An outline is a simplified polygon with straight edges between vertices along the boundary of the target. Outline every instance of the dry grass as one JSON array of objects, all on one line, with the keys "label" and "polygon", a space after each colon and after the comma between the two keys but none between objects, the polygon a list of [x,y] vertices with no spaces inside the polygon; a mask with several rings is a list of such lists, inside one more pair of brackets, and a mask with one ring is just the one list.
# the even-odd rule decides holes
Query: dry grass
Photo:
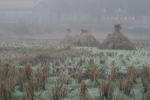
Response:
[{"label": "dry grass", "polygon": [[150,87],[150,68],[148,67],[144,67],[142,72],[142,76],[141,74],[142,78],[141,76],[143,86],[144,88],[144,93],[146,93],[147,92],[149,87]]},{"label": "dry grass", "polygon": [[[34,92],[38,92],[40,90],[45,90],[45,86],[46,82],[50,76],[49,75],[49,71],[48,66],[44,65],[39,68],[34,72],[34,70],[32,70],[32,66],[28,65],[22,68],[17,68],[14,66],[10,64],[0,64],[0,100],[10,100],[11,97],[14,92],[15,87],[18,86],[20,87],[20,91],[25,94],[23,98],[23,100],[37,100]],[[77,74],[75,74],[74,78],[78,80],[78,83],[81,83],[80,90],[80,100],[93,100],[93,99],[89,94],[87,86],[83,80],[86,80],[85,76],[87,79],[91,79],[93,81],[98,81],[100,77],[102,74],[100,69],[93,63],[91,63],[91,65],[87,71],[83,72],[79,70],[78,69]],[[68,93],[68,89],[67,85],[69,84],[68,82],[70,79],[70,75],[64,73],[62,72],[61,74],[61,68],[58,75],[60,78],[55,84],[51,91],[51,100],[62,100]],[[113,100],[123,100],[123,97],[120,95],[113,96],[114,87],[112,84],[113,80],[117,80],[118,76],[118,69],[114,67],[113,67],[110,75],[108,79],[101,82],[99,88],[100,96],[106,97],[104,98],[107,99],[111,96],[114,97]],[[136,68],[132,66],[131,65],[128,69],[127,75],[125,75],[124,79],[121,79],[121,81],[119,85],[119,89],[125,94],[130,97],[133,87],[133,86],[136,82],[138,72]],[[143,100],[149,100],[150,96],[150,92],[148,89],[150,82],[150,69],[149,67],[145,67],[142,72],[142,80],[144,88],[144,91]]]},{"label": "dry grass", "polygon": [[20,87],[20,90],[23,91],[23,84],[27,81],[31,79],[32,79],[32,75],[33,73],[32,69],[30,65],[27,65],[27,66],[20,68],[18,68],[18,78],[17,83]]},{"label": "dry grass", "polygon": [[49,76],[48,75],[48,71],[47,67],[41,67],[41,69],[35,74],[32,69],[31,66],[21,67],[23,68],[18,68],[14,66],[11,64],[1,64],[0,67],[0,100],[10,100],[11,97],[12,99],[12,93],[14,93],[15,87],[18,86],[19,86],[19,90],[23,93],[25,94],[23,98],[23,100],[36,100],[35,98],[35,94],[36,88],[42,88],[42,90],[45,85],[46,81]]},{"label": "dry grass", "polygon": [[35,89],[34,84],[32,80],[28,80],[24,85],[24,89],[25,93],[24,100],[36,100],[35,91]]},{"label": "dry grass", "polygon": [[137,73],[138,73],[137,69],[134,68],[136,67],[131,66],[129,67],[128,68],[127,74],[125,78],[120,80],[119,89],[125,93],[126,95],[130,96],[131,95],[131,91],[133,87],[134,83],[136,83]]},{"label": "dry grass", "polygon": [[83,79],[83,73],[80,71],[78,71],[78,72],[71,75],[71,77],[75,79],[75,81],[76,79],[78,83],[81,83]]},{"label": "dry grass", "polygon": [[25,79],[30,80],[30,79],[32,76],[33,70],[32,72],[32,67],[29,65],[27,65],[24,70],[25,72]]},{"label": "dry grass", "polygon": [[51,100],[61,100],[67,95],[67,91],[66,87],[62,82],[58,80],[55,84],[56,85],[52,88],[51,95]]},{"label": "dry grass", "polygon": [[15,67],[9,64],[2,64],[0,67],[0,100],[9,100],[7,99],[11,98],[13,92],[17,81],[16,82],[17,78],[17,72]]},{"label": "dry grass", "polygon": [[51,99],[54,100],[62,100],[68,93],[68,85],[67,87],[68,81],[70,77],[69,77],[62,72],[60,75],[59,79],[56,81],[54,86],[51,91]]},{"label": "dry grass", "polygon": [[113,67],[111,71],[111,73],[109,77],[109,80],[116,80],[118,76],[118,68],[114,67]]},{"label": "dry grass", "polygon": [[149,81],[150,84],[150,67],[144,67],[143,70],[143,77]]},{"label": "dry grass", "polygon": [[117,95],[113,97],[113,100],[123,100],[123,96],[121,95]]},{"label": "dry grass", "polygon": [[89,69],[87,70],[87,74],[88,73],[91,80],[92,81],[98,81],[98,80],[100,77],[101,73],[101,69],[98,68],[94,63],[95,62],[91,62],[90,65]]},{"label": "dry grass", "polygon": [[129,96],[133,87],[133,82],[132,84],[131,80],[127,79],[124,79],[120,81],[119,89],[125,93],[125,94]]},{"label": "dry grass", "polygon": [[126,78],[132,82],[136,82],[136,79],[138,75],[138,72],[136,68],[132,66],[130,66],[129,68],[128,66],[127,77]]},{"label": "dry grass", "polygon": [[107,99],[111,96],[113,95],[114,88],[110,80],[105,80],[103,81],[102,81],[99,88],[100,96],[102,96],[106,98]]},{"label": "dry grass", "polygon": [[36,88],[36,90],[42,89],[45,90],[45,86],[46,82],[49,77],[49,71],[47,66],[43,66],[43,67],[38,68],[38,70],[36,71],[34,75],[34,79],[32,80],[34,80],[34,84]]},{"label": "dry grass", "polygon": [[66,74],[65,72],[61,71],[59,76],[59,80],[64,84],[68,84],[70,79],[70,75]]},{"label": "dry grass", "polygon": [[80,100],[93,100],[93,98],[89,95],[87,85],[86,86],[85,82],[82,81],[81,83],[80,90]]},{"label": "dry grass", "polygon": [[141,100],[150,100],[150,90],[148,90],[145,94],[144,92],[143,99]]},{"label": "dry grass", "polygon": [[23,91],[23,85],[26,81],[26,77],[25,68],[18,68],[18,75],[19,73],[17,83],[19,85],[20,91]]}]

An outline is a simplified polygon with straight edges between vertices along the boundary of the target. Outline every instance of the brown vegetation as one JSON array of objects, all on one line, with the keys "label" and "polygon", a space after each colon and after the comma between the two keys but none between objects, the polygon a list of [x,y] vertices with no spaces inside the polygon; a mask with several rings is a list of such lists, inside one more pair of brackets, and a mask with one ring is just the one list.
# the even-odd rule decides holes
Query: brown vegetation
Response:
[{"label": "brown vegetation", "polygon": [[61,81],[57,80],[54,87],[52,88],[51,95],[51,99],[54,100],[62,100],[64,96],[68,95],[67,94],[67,90],[65,84],[64,85]]},{"label": "brown vegetation", "polygon": [[0,69],[0,100],[9,100],[11,97],[15,87],[16,83],[17,75],[16,68],[13,66],[9,64],[1,64]]},{"label": "brown vegetation", "polygon": [[107,80],[103,80],[105,81],[102,81],[99,88],[100,96],[102,96],[106,98],[107,99],[111,96],[113,96],[114,87],[113,86],[111,82],[112,81]]},{"label": "brown vegetation", "polygon": [[87,86],[83,80],[80,87],[80,100],[93,100],[93,98],[89,95]]}]

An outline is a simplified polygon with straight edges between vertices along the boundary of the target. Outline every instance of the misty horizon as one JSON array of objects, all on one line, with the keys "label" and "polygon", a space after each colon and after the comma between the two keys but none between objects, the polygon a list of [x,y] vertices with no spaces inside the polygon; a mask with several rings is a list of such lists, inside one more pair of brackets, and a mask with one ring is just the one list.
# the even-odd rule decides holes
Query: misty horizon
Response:
[{"label": "misty horizon", "polygon": [[70,28],[72,30],[72,34],[79,34],[81,29],[87,29],[90,33],[95,35],[99,38],[105,38],[107,34],[110,34],[113,30],[113,25],[118,23],[122,24],[123,28],[123,33],[131,38],[140,38],[144,39],[145,38],[150,39],[150,9],[149,4],[150,6],[150,0],[125,0],[127,1],[119,0],[110,1],[106,0],[60,0],[62,1],[56,0],[24,0],[18,1],[20,0],[14,0],[14,2],[10,0],[0,0],[0,34],[1,38],[63,38],[66,34],[66,29]]}]

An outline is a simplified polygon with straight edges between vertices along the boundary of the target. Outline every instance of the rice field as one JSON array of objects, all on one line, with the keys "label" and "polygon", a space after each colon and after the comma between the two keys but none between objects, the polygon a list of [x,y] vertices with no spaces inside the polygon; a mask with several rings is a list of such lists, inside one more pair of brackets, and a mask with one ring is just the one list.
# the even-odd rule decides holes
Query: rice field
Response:
[{"label": "rice field", "polygon": [[150,52],[148,48],[139,48],[136,50],[103,50],[96,48],[85,47],[51,48],[42,48],[30,47],[32,48],[20,47],[15,48],[11,47],[1,47],[0,59],[0,100],[149,100],[150,98]]}]

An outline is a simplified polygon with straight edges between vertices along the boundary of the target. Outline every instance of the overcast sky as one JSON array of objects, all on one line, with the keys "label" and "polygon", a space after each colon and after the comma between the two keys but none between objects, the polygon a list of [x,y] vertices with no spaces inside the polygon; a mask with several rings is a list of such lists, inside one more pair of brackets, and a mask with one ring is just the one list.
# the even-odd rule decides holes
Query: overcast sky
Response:
[{"label": "overcast sky", "polygon": [[[98,32],[101,31],[107,27],[109,27],[113,25],[109,23],[116,23],[121,20],[121,22],[126,28],[131,29],[130,32],[137,32],[138,29],[140,32],[136,34],[138,34],[143,31],[147,34],[150,34],[150,20],[149,22],[150,16],[150,0],[0,0],[0,35],[5,33],[4,32],[6,31],[12,35],[17,33],[18,31],[18,34],[32,34],[34,33],[39,34],[40,32],[45,33],[50,33],[55,30],[58,30],[58,28],[62,31],[66,29],[64,28],[70,27],[76,29],[83,28],[87,28],[94,32],[94,31]],[[136,31],[131,28],[136,27],[138,28]],[[34,27],[36,31],[38,29],[40,30],[33,32],[30,31],[34,31]],[[21,30],[25,30],[22,33]]]},{"label": "overcast sky", "polygon": [[6,11],[10,10],[14,10],[15,12],[16,9],[19,10],[17,9],[22,10],[27,9],[31,9],[37,5],[40,1],[41,0],[0,0],[0,10],[8,10]]},{"label": "overcast sky", "polygon": [[[41,3],[46,2],[50,7],[48,8],[55,9],[64,9],[68,7],[70,7],[70,10],[75,8],[83,6],[82,8],[84,9],[88,8],[92,9],[105,8],[111,9],[115,8],[119,8],[133,11],[139,10],[139,14],[140,13],[143,13],[141,12],[140,11],[146,12],[150,12],[150,11],[147,10],[150,10],[149,4],[150,6],[150,0],[0,0],[0,10],[8,10],[13,9],[15,11],[17,9],[28,9],[33,8],[41,2]],[[65,8],[60,8],[63,7]],[[91,8],[94,7],[96,8]],[[82,10],[81,8],[80,10]],[[101,7],[98,7],[99,6]]]},{"label": "overcast sky", "polygon": [[[111,7],[115,6],[119,7],[120,5],[120,7],[124,6],[122,5],[127,6],[128,3],[128,6],[134,6],[133,8],[139,7],[143,7],[145,9],[147,9],[148,5],[149,7],[150,1],[148,0],[46,0],[52,4],[58,4],[62,3],[63,4],[65,3],[67,5],[71,5],[73,6],[77,4],[81,4],[82,6],[82,3],[87,4],[85,3],[89,3],[97,5],[96,3],[100,3],[105,6],[107,5],[108,8],[108,6]],[[45,1],[43,0],[0,0],[0,8],[3,9],[8,9],[12,8],[10,9],[16,8],[20,9],[26,7],[24,8],[29,8],[34,6],[41,1]],[[143,9],[141,8],[139,8],[141,9]]]}]

